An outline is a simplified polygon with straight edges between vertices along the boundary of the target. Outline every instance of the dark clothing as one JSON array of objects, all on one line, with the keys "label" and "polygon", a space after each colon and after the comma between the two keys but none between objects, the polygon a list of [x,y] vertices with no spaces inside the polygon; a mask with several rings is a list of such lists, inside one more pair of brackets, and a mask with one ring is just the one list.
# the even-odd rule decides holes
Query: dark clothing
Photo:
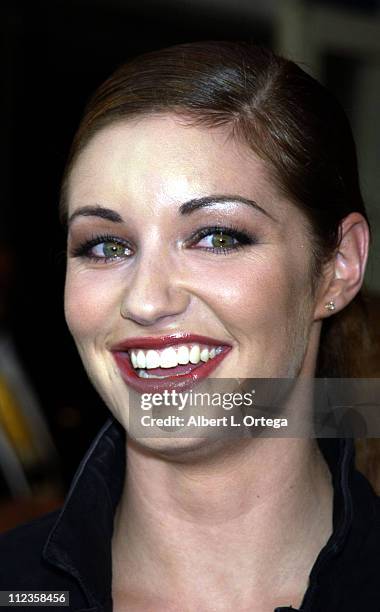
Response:
[{"label": "dark clothing", "polygon": [[[112,576],[111,547],[114,514],[122,491],[125,471],[125,433],[120,425],[112,419],[105,424],[81,463],[62,509],[11,531],[0,537],[0,590],[70,591],[70,610],[86,612],[107,612],[112,610],[111,585]],[[323,439],[319,443],[332,473],[334,490],[333,534],[318,556],[310,575],[310,581],[300,610],[310,612],[380,612],[380,501],[364,477],[353,468],[354,446],[351,440]],[[283,607],[277,608],[275,612],[289,610],[286,600]]]}]

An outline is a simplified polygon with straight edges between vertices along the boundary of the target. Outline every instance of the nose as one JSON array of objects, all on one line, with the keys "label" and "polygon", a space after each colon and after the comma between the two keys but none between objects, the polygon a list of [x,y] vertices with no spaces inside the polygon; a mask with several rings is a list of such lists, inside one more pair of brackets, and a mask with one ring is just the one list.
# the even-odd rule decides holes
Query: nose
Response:
[{"label": "nose", "polygon": [[121,316],[143,326],[152,326],[157,323],[168,323],[185,312],[189,305],[191,297],[188,289],[182,281],[180,270],[170,258],[155,257],[151,254],[147,257],[141,258],[134,268],[126,283],[126,288],[123,293],[120,309]]}]

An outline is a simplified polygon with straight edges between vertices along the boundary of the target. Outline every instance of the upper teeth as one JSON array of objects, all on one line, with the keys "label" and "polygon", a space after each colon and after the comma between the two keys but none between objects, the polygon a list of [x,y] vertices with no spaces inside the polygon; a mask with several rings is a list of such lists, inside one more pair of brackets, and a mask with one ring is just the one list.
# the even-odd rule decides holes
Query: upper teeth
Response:
[{"label": "upper teeth", "polygon": [[201,361],[205,362],[213,358],[223,350],[222,346],[214,347],[209,347],[197,344],[189,345],[183,345],[176,347],[168,347],[162,350],[146,350],[138,348],[130,352],[131,359],[133,367],[140,369],[145,368],[149,369],[161,367],[162,368],[172,368],[178,365],[185,365],[189,363],[196,364]]}]

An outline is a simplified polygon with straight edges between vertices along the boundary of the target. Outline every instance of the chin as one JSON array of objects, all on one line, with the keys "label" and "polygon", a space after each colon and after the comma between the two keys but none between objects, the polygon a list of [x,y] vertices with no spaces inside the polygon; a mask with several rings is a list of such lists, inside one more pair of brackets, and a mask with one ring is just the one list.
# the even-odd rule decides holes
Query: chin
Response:
[{"label": "chin", "polygon": [[128,433],[127,436],[127,445],[136,451],[146,456],[150,455],[170,461],[180,463],[195,463],[199,461],[213,460],[231,450],[231,447],[247,443],[247,438],[243,439],[213,438],[202,437],[182,438],[135,438]]}]

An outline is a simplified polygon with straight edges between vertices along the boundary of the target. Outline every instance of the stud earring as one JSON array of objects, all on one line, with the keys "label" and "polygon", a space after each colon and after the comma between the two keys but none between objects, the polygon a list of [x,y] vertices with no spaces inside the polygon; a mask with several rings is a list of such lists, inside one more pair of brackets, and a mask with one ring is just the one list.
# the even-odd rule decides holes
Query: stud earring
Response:
[{"label": "stud earring", "polygon": [[325,304],[325,306],[326,310],[330,311],[334,311],[336,308],[334,301],[330,301]]}]

